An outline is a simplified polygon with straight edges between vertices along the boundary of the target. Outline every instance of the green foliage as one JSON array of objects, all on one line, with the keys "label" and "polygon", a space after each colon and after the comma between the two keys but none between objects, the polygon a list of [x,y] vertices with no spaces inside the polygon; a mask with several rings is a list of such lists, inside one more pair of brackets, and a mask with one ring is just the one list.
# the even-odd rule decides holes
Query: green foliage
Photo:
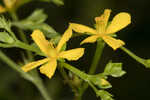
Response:
[{"label": "green foliage", "polygon": [[144,64],[146,68],[150,68],[150,59],[145,59],[144,63],[145,62]]},{"label": "green foliage", "polygon": [[100,90],[96,92],[97,96],[100,96],[101,98],[101,100],[115,100],[113,99],[111,94],[104,90]]},{"label": "green foliage", "polygon": [[10,30],[11,26],[10,22],[5,19],[4,17],[0,17],[0,28],[4,30],[5,30],[7,31],[2,32],[0,32],[0,41],[6,43],[13,43],[14,41],[13,39],[9,34],[8,32],[5,32],[8,31],[12,30],[11,29]]},{"label": "green foliage", "polygon": [[44,22],[47,18],[47,16],[43,11],[42,9],[38,9],[36,10],[28,17],[20,21],[14,22],[12,24],[22,29],[27,30],[32,30],[39,29],[44,32],[44,34],[47,36],[45,37],[52,38],[53,38],[59,35],[52,27],[45,23]]},{"label": "green foliage", "polygon": [[90,81],[95,85],[102,89],[105,89],[113,87],[112,86],[106,79],[105,81],[106,77],[98,75],[96,76],[92,76],[90,77]]},{"label": "green foliage", "polygon": [[110,75],[114,77],[119,77],[123,76],[126,72],[123,70],[122,69],[122,63],[115,63],[109,62],[106,66],[103,74],[106,75]]},{"label": "green foliage", "polygon": [[5,29],[8,31],[9,29],[10,31],[11,25],[10,21],[7,21],[4,17],[0,17],[0,28]]},{"label": "green foliage", "polygon": [[52,2],[59,6],[64,5],[64,4],[63,0],[52,0]]},{"label": "green foliage", "polygon": [[16,9],[19,9],[17,8],[23,5],[32,1],[34,0],[23,0],[19,1],[19,4],[18,4]]},{"label": "green foliage", "polygon": [[[0,37],[0,47],[6,48],[11,47],[15,47],[27,50],[21,54],[26,55],[26,53],[29,57],[22,56],[20,55],[24,61],[20,63],[23,65],[27,62],[29,62],[34,59],[34,55],[30,52],[34,52],[36,55],[45,56],[40,50],[40,49],[35,43],[27,44],[31,42],[26,41],[26,35],[20,35],[20,34],[16,36],[12,30],[11,27],[13,25],[17,27],[15,31],[17,30],[18,33],[23,33],[23,30],[28,30],[32,31],[36,29],[38,29],[42,31],[49,40],[53,42],[55,47],[57,45],[61,37],[61,35],[57,32],[51,26],[46,23],[45,22],[48,17],[47,14],[44,13],[43,9],[38,9],[34,11],[27,18],[20,20],[15,16],[16,18],[15,20],[13,15],[16,15],[15,10],[9,11],[8,11],[12,17],[12,21],[7,21],[4,17],[0,17],[0,30],[1,28]],[[81,89],[85,89],[83,84],[83,86],[82,87],[83,82],[87,83],[86,86],[90,85],[93,89],[98,97],[101,97],[101,100],[113,100],[112,95],[103,89],[113,88],[112,87],[111,83],[107,81],[108,76],[116,77],[120,77],[127,73],[122,69],[122,63],[114,63],[110,61],[106,66],[103,73],[101,73],[94,75],[95,71],[102,53],[103,53],[104,43],[101,38],[96,41],[100,44],[96,47],[95,57],[92,62],[94,66],[91,66],[92,71],[87,74],[84,72],[69,64],[62,58],[58,59],[59,64],[57,65],[61,65],[61,68],[65,68],[70,71],[68,72],[74,73],[75,76],[71,77],[64,69],[65,74],[64,78],[73,90],[75,89],[76,96],[82,96],[82,94],[79,94]],[[35,69],[29,73],[27,73],[23,72],[18,64],[14,62],[10,59],[2,52],[0,50],[0,58],[9,65],[13,69],[19,73],[24,78],[32,82],[38,88],[45,99],[46,100],[52,100],[49,96],[49,92],[46,91],[39,76]],[[137,61],[144,65],[145,67],[150,68],[150,59],[143,59],[137,56],[130,51],[123,47],[119,47],[123,50],[133,58]],[[41,0],[39,1],[48,2],[52,2],[59,6],[64,4],[63,0]],[[16,9],[20,6],[34,0],[22,0],[15,9]],[[62,51],[66,50],[68,44],[64,44],[60,51]],[[117,37],[117,35],[115,34],[110,34],[111,37]],[[21,37],[25,38],[25,40],[21,38]],[[18,36],[20,40],[17,39]]]},{"label": "green foliage", "polygon": [[30,16],[25,19],[25,21],[30,21],[36,23],[42,23],[46,20],[48,16],[46,15],[42,9],[38,9],[34,11]]},{"label": "green foliage", "polygon": [[[2,31],[0,35],[1,35],[0,41],[2,42],[9,43],[13,43],[14,41],[15,39],[16,41],[16,36],[15,35],[11,30],[11,23],[4,18],[5,17],[0,17],[0,29],[2,29],[3,33]],[[3,47],[5,45],[4,43]]]},{"label": "green foliage", "polygon": [[14,42],[14,39],[6,32],[0,32],[0,41],[6,43],[10,44]]},{"label": "green foliage", "polygon": [[64,4],[63,0],[42,0],[40,1],[47,2],[52,2],[57,5],[60,6],[64,5]]}]

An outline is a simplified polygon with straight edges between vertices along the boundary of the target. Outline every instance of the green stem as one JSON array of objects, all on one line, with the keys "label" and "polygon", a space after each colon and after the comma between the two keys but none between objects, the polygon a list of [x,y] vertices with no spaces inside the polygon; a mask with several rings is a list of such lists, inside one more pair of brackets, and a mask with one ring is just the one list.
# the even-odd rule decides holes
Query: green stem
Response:
[{"label": "green stem", "polygon": [[89,81],[89,76],[85,73],[79,70],[71,65],[64,62],[59,63],[65,68],[72,72],[85,81]]},{"label": "green stem", "polygon": [[18,19],[17,15],[16,17],[16,12],[12,11],[9,11],[9,13],[14,21],[17,21]]},{"label": "green stem", "polygon": [[120,47],[120,49],[127,53],[127,54],[137,61],[145,66],[147,66],[145,62],[146,60],[141,58],[137,56],[129,50],[128,49],[124,47]]},{"label": "green stem", "polygon": [[0,47],[6,48],[10,48],[14,46],[12,44],[8,44],[0,43]]},{"label": "green stem", "polygon": [[45,99],[46,100],[52,100],[49,95],[45,87],[44,86],[43,81],[42,83],[41,79],[36,80],[35,82],[33,82],[40,92],[41,94]]},{"label": "green stem", "polygon": [[[88,80],[89,82],[89,76],[85,73],[77,69],[71,65],[67,64],[67,63],[62,62],[59,64],[62,64],[60,65],[64,67],[75,74],[83,80],[87,82]],[[78,94],[77,92],[77,96],[75,93],[75,97],[74,100],[81,100],[82,99],[79,92]]]},{"label": "green stem", "polygon": [[[13,37],[16,39],[15,46],[23,49],[24,49],[28,50],[26,51],[29,59],[32,60],[33,58],[32,53],[29,51],[32,51],[38,53],[40,56],[41,54],[41,52],[37,50],[38,49],[31,47],[33,46],[28,45],[28,41],[25,34],[24,34],[22,30],[18,29],[19,33],[20,33],[19,35],[22,41],[23,41],[26,43],[21,42],[21,41],[17,40],[15,36]],[[46,90],[43,84],[43,82],[42,82],[40,77],[39,77],[37,72],[36,71],[31,73],[37,76],[34,76],[32,80],[30,80],[39,90],[44,98],[46,99],[44,100],[52,100],[49,96],[49,95]],[[18,21],[18,16],[17,16],[15,11],[10,12],[12,11],[9,12],[11,16],[14,21]],[[13,67],[14,65],[13,69],[14,68],[24,76],[24,75],[28,75],[27,73],[23,72],[20,68],[16,68],[15,65],[15,63],[13,63],[14,64]],[[13,35],[14,35],[12,31],[9,32]],[[8,60],[7,58],[7,61],[12,61],[10,59]],[[25,78],[28,79],[28,77]],[[8,63],[10,62],[6,62]],[[11,64],[13,64],[11,63],[9,63]]]},{"label": "green stem", "polygon": [[88,82],[88,83],[92,88],[95,92],[96,94],[98,90],[97,89],[91,82]]},{"label": "green stem", "polygon": [[16,41],[15,45],[13,46],[20,48],[34,52],[38,54],[39,55],[43,56],[43,54],[36,48],[34,48],[34,47],[20,41]]},{"label": "green stem", "polygon": [[[94,74],[96,70],[98,64],[102,54],[105,44],[102,40],[98,40],[97,43],[96,49],[92,63],[90,68],[88,74]],[[88,87],[88,83],[84,83],[81,89],[80,90],[80,96],[82,96],[84,92]]]},{"label": "green stem", "polygon": [[[19,33],[19,36],[22,41],[28,44],[28,40],[27,40],[26,36],[21,29],[18,29]],[[13,20],[15,21],[19,21],[18,17],[15,11],[11,12],[10,13],[10,14]],[[26,52],[28,56],[29,60],[33,60],[33,56],[31,52],[30,51],[26,51]]]},{"label": "green stem", "polygon": [[[98,97],[97,92],[98,94],[98,89],[90,82],[87,83],[92,87],[92,88]],[[101,98],[100,100],[102,100]]]},{"label": "green stem", "polygon": [[0,52],[0,59],[10,66],[10,67],[21,74],[21,76],[27,80],[28,80],[34,84],[39,90],[44,98],[46,99],[44,100],[52,100],[49,96],[42,82],[39,77],[36,77],[36,78],[29,74],[22,71],[20,67],[9,58],[1,51]]},{"label": "green stem", "polygon": [[62,66],[61,67],[61,63],[59,68],[58,66],[58,68],[62,76],[65,80],[65,81],[70,87],[74,93],[74,95],[75,95],[73,100],[80,100],[82,99],[77,97],[79,97],[79,94],[77,88],[73,85],[73,81],[69,79],[69,78],[66,72]]},{"label": "green stem", "polygon": [[16,63],[15,63],[9,58],[1,51],[0,52],[0,59],[10,66],[11,68],[22,74],[25,74],[23,72]]},{"label": "green stem", "polygon": [[10,66],[8,67],[10,67],[21,74],[22,77],[30,81],[33,81],[34,80],[33,77],[32,77],[28,74],[22,71],[19,66],[15,63],[9,58],[1,51],[0,52],[0,59],[4,62]]},{"label": "green stem", "polygon": [[96,70],[98,64],[102,54],[104,46],[105,46],[105,44],[102,40],[98,40],[100,41],[97,41],[97,45],[96,49],[92,63],[89,71],[88,74],[94,74]]},{"label": "green stem", "polygon": [[77,93],[75,92],[77,92],[75,88],[71,82],[67,74],[64,69],[65,68],[59,67],[58,68],[61,74],[65,80],[66,83],[68,83],[68,85],[72,88],[73,92]]},{"label": "green stem", "polygon": [[[79,70],[73,66],[63,62],[60,63],[60,64],[67,69],[75,74],[83,80],[87,82],[92,88],[95,92],[96,94],[98,90],[97,89],[90,81],[90,79],[91,77],[87,74]],[[73,100],[82,100],[81,96],[82,98],[82,95],[80,95],[80,92],[79,95]]]},{"label": "green stem", "polygon": [[17,41],[17,38],[14,33],[15,32],[12,32],[10,28],[5,29],[8,31],[15,41],[16,39]]},{"label": "green stem", "polygon": [[[28,43],[26,36],[23,32],[22,30],[18,29],[19,31],[19,36],[23,42],[24,41],[26,43]],[[18,16],[17,17],[16,12],[10,12],[10,14],[13,20],[15,21],[19,21]]]}]

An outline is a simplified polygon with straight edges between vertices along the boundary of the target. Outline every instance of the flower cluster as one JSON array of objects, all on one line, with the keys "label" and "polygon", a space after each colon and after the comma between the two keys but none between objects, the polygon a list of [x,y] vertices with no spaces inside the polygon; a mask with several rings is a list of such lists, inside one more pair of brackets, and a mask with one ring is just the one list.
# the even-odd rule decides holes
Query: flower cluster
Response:
[{"label": "flower cluster", "polygon": [[78,48],[70,50],[62,51],[61,49],[64,44],[70,39],[72,35],[72,31],[74,31],[80,33],[85,33],[91,35],[91,36],[82,41],[81,44],[88,43],[94,43],[99,38],[103,39],[107,44],[115,50],[120,47],[124,45],[125,43],[121,40],[113,38],[111,34],[113,34],[119,31],[124,28],[129,24],[131,23],[131,19],[130,14],[123,12],[120,13],[116,15],[110,23],[111,24],[108,24],[111,11],[110,9],[106,9],[103,14],[99,17],[97,17],[95,18],[96,24],[96,29],[91,28],[83,25],[74,23],[70,23],[70,25],[66,31],[64,33],[57,46],[55,48],[53,44],[53,43],[46,40],[43,34],[40,30],[34,30],[34,31],[31,35],[31,36],[34,41],[39,47],[41,51],[45,54],[46,58],[44,58],[44,59],[32,62],[22,67],[22,70],[26,72],[27,72],[41,65],[42,65],[40,68],[40,72],[44,74],[48,77],[50,78],[53,76],[56,69],[57,64],[57,60],[58,60],[61,58],[69,60],[77,60],[84,55],[84,48]]}]

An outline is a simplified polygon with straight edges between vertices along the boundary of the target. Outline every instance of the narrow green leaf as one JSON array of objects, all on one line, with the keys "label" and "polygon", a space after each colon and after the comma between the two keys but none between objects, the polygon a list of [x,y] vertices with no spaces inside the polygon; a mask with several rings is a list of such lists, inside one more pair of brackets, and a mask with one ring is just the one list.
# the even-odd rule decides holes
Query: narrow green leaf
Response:
[{"label": "narrow green leaf", "polygon": [[100,96],[101,98],[101,100],[115,100],[111,97],[113,96],[108,92],[104,90],[99,90],[98,92],[97,90],[97,94],[96,92],[97,96]]},{"label": "narrow green leaf", "polygon": [[38,9],[36,10],[28,17],[23,21],[31,21],[35,23],[40,23],[44,22],[47,18],[48,16],[44,13],[43,9]]},{"label": "narrow green leaf", "polygon": [[122,71],[122,63],[115,63],[109,62],[106,66],[104,71],[104,75],[110,75],[114,77],[120,77],[122,76],[126,73],[123,69]]},{"label": "narrow green leaf", "polygon": [[52,2],[59,6],[64,5],[64,4],[63,0],[52,0]]}]

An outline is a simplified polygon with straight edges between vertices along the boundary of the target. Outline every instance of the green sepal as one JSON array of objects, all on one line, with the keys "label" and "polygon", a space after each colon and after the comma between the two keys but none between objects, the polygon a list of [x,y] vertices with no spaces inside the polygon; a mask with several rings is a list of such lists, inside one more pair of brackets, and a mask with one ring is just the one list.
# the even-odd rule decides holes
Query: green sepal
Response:
[{"label": "green sepal", "polygon": [[113,96],[108,92],[104,90],[98,90],[96,93],[98,97],[101,97],[101,100],[115,100],[111,97]]},{"label": "green sepal", "polygon": [[100,88],[105,89],[113,87],[112,86],[106,79],[105,77],[97,75],[95,76],[96,75],[92,76],[94,75],[90,76],[90,80],[92,83]]},{"label": "green sepal", "polygon": [[[61,58],[56,59],[61,62],[65,62],[65,59]],[[62,67],[62,66],[61,65],[61,67]]]},{"label": "green sepal", "polygon": [[113,37],[117,37],[117,34],[113,33],[114,34],[109,34],[109,36]]},{"label": "green sepal", "polygon": [[67,47],[67,46],[66,42],[62,47],[60,51],[65,51]]},{"label": "green sepal", "polygon": [[104,71],[103,74],[106,75],[110,75],[114,77],[119,77],[123,76],[126,72],[123,70],[122,69],[122,63],[115,63],[109,62],[106,66]]}]

